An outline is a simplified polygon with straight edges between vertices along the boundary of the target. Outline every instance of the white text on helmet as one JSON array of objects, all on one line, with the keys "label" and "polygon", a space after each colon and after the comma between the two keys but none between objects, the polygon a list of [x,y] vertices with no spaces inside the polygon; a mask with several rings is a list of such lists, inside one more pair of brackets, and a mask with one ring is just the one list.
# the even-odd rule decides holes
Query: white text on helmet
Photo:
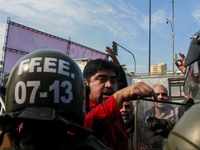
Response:
[{"label": "white text on helmet", "polygon": [[[72,83],[69,81],[64,81],[60,83],[60,81],[59,80],[55,80],[54,83],[49,86],[49,92],[43,92],[38,91],[38,90],[42,83],[42,81],[29,81],[23,82],[25,81],[19,81],[16,83],[14,92],[15,98],[17,104],[23,104],[27,101],[25,100],[29,100],[29,103],[32,104],[37,103],[35,102],[37,93],[39,93],[39,96],[40,100],[47,98],[49,93],[53,91],[54,93],[54,103],[61,103],[59,102],[65,103],[69,103],[73,100]],[[60,93],[60,88],[64,88],[65,89],[65,93]],[[31,88],[32,86],[32,89],[30,93],[27,92],[27,88]],[[64,95],[61,95],[62,94]]]},{"label": "white text on helmet", "polygon": [[[42,72],[43,69],[43,72],[54,73],[56,73],[61,74],[66,76],[70,76],[70,72],[66,71],[69,70],[70,63],[66,61],[59,59],[55,58],[45,57],[43,61],[42,59],[44,58],[40,57],[36,57],[34,58],[28,59],[21,61],[18,70],[18,75],[20,75],[24,72],[23,71],[29,70],[29,73],[38,72]],[[71,78],[75,78],[75,74],[71,73]],[[44,66],[41,66],[41,62],[44,61]]]}]

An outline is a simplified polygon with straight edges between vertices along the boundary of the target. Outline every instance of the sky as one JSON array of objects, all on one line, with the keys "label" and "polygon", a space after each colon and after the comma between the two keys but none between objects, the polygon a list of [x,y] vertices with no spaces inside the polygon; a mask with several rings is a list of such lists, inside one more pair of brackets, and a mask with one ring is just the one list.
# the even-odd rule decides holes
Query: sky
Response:
[{"label": "sky", "polygon": [[[170,22],[172,23],[172,0],[41,0],[0,0],[0,53],[3,53],[2,48],[4,44],[7,17],[10,17],[11,21],[66,39],[71,39],[71,41],[78,43],[105,53],[105,47],[108,46],[112,47],[112,42],[114,41],[129,51],[134,55],[136,63],[134,63],[134,58],[129,52],[118,46],[118,55],[117,57],[121,64],[126,66],[128,72],[133,72],[136,64],[136,73],[148,73],[150,65],[155,65],[159,63],[167,63],[167,70],[172,70],[172,38],[171,34],[172,30]],[[200,5],[199,0],[174,0],[174,30],[175,34],[174,39],[174,53],[180,58],[178,54],[180,52],[186,55],[190,44],[190,37],[200,29]],[[151,50],[149,54],[149,5],[151,1]],[[166,18],[170,21],[167,25],[166,23]],[[177,69],[175,65],[173,69]]]}]

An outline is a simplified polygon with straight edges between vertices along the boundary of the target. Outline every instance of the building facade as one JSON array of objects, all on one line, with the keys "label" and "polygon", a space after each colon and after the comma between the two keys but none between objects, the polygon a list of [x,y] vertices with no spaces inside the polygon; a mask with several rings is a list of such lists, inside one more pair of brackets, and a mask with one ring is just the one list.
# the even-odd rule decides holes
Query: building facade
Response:
[{"label": "building facade", "polygon": [[163,63],[158,63],[160,64],[153,65],[150,67],[150,71],[151,75],[158,75],[165,74],[167,70],[167,64]]}]

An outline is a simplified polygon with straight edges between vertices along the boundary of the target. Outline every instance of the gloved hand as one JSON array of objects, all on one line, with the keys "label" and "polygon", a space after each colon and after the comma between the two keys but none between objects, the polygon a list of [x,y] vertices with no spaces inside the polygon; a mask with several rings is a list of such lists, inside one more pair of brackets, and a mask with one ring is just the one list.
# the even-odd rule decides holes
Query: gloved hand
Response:
[{"label": "gloved hand", "polygon": [[154,135],[159,135],[165,138],[169,137],[168,136],[168,135],[173,128],[175,124],[176,123],[171,120],[165,119],[159,119],[155,117],[150,117],[147,119],[147,123],[146,125],[149,130],[154,131]]}]

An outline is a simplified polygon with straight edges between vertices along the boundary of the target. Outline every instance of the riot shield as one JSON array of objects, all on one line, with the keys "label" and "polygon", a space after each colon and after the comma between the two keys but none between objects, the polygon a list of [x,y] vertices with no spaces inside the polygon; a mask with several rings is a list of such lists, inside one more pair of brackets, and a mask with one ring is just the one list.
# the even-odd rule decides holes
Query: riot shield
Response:
[{"label": "riot shield", "polygon": [[[167,142],[167,136],[163,134],[158,134],[167,131],[168,127],[166,130],[162,125],[163,130],[161,130],[163,132],[156,132],[160,130],[155,130],[149,129],[149,119],[147,118],[159,118],[159,122],[161,120],[174,123],[173,125],[184,115],[185,111],[187,111],[191,105],[180,103],[169,102],[163,101],[155,102],[154,100],[148,99],[137,100],[135,107],[135,134],[135,150],[162,150],[163,145]],[[159,113],[159,115],[155,113],[155,107],[159,108],[160,109],[162,113]],[[173,127],[174,126],[170,127],[173,128]]]}]

